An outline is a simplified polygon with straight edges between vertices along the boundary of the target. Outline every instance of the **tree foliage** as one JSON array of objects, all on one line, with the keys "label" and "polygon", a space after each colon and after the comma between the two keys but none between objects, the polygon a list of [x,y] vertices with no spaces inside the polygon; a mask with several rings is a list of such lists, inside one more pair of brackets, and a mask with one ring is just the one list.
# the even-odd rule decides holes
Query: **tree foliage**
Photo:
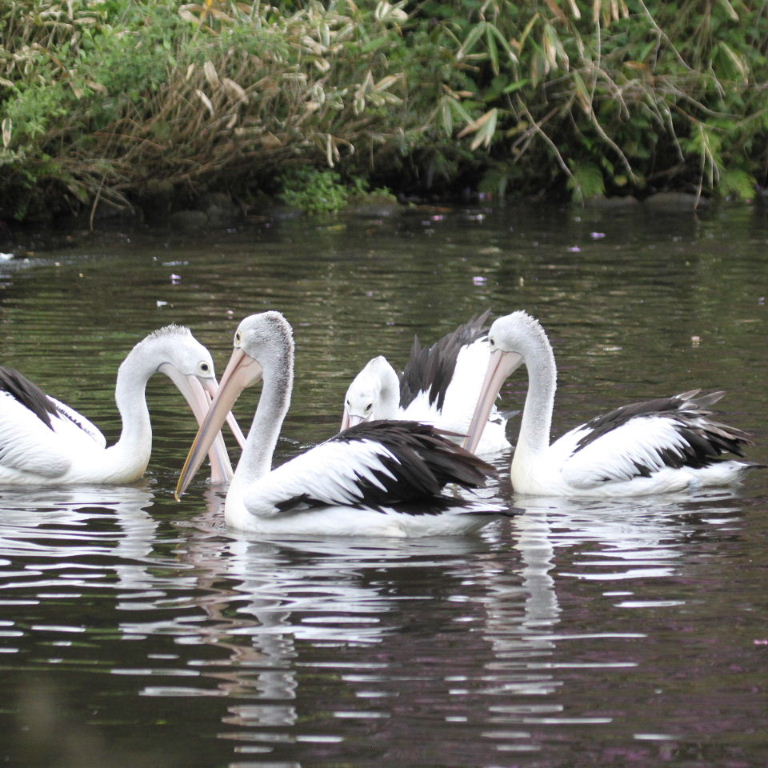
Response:
[{"label": "tree foliage", "polygon": [[182,193],[222,186],[242,194],[258,189],[272,191],[287,168],[308,167],[383,181],[401,191],[435,189],[444,193],[466,180],[496,194],[568,194],[578,200],[601,193],[646,193],[663,187],[750,197],[766,175],[768,11],[764,3],[735,0],[687,0],[680,5],[653,0],[429,0],[407,2],[295,1],[274,6],[258,1],[203,0],[184,5],[168,0],[20,0],[0,6],[0,213],[21,218],[34,206],[130,206],[159,179]]}]

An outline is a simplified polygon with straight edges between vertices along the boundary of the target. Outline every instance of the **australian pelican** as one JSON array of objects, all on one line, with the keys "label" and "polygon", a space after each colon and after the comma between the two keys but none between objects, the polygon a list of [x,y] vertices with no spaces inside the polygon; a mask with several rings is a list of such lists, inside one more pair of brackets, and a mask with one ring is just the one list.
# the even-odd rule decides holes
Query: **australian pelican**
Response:
[{"label": "australian pelican", "polygon": [[519,436],[511,466],[511,480],[514,490],[519,494],[561,496],[628,496],[680,491],[692,487],[727,484],[737,479],[742,470],[759,465],[730,458],[726,454],[742,455],[742,448],[751,442],[742,430],[714,421],[709,407],[723,397],[721,391],[701,396],[697,390],[673,396],[623,406],[573,429],[550,445],[550,430],[556,384],[556,367],[553,351],[541,324],[522,310],[495,320],[487,334],[492,349],[485,379],[465,445],[470,450],[474,449],[490,409],[505,379],[523,363],[527,367],[529,382]]},{"label": "australian pelican", "polygon": [[[186,327],[171,325],[155,331],[134,346],[118,368],[115,397],[122,421],[122,434],[114,445],[107,447],[105,437],[93,423],[72,408],[50,396],[19,372],[9,368],[0,367],[0,484],[17,485],[99,483],[121,484],[135,481],[143,475],[151,455],[152,433],[145,393],[146,383],[156,373],[163,373],[171,379],[186,399],[198,422],[202,422],[217,388],[212,357],[207,349],[197,341]],[[212,442],[210,457],[213,482],[222,482],[231,478],[232,470],[220,432]],[[243,440],[242,434],[230,414],[230,425],[239,439]]]},{"label": "australian pelican", "polygon": [[233,352],[222,378],[219,391],[191,447],[177,484],[176,497],[181,498],[227,414],[242,390],[263,379],[262,390],[253,422],[226,498],[225,519],[233,527],[262,534],[418,536],[461,533],[483,526],[499,513],[485,504],[467,502],[442,490],[447,483],[469,489],[481,486],[493,468],[438,433],[433,427],[405,421],[377,421],[363,423],[346,430],[272,470],[272,458],[283,420],[288,410],[293,382],[294,345],[291,326],[280,312],[270,311],[244,318],[235,334]]},{"label": "australian pelican", "polygon": [[[487,337],[488,315],[487,311],[460,326],[429,347],[422,347],[418,338],[414,339],[409,360],[400,376],[383,355],[370,360],[352,381],[346,391],[341,429],[367,421],[382,419],[400,419],[422,422],[454,434],[454,440],[460,442],[466,434],[479,393],[490,352]],[[494,408],[490,411],[476,453],[485,454],[509,449],[510,445],[505,436],[506,418]]]}]

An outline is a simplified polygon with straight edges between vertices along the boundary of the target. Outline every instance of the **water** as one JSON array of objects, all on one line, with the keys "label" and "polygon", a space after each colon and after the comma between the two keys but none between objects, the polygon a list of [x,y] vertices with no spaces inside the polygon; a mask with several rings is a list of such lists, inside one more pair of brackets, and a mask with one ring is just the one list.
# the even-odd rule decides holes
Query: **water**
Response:
[{"label": "water", "polygon": [[[149,387],[156,442],[147,478],[136,487],[2,490],[0,526],[0,760],[14,766],[486,766],[550,768],[593,766],[756,767],[768,763],[765,716],[768,639],[765,556],[768,473],[755,472],[737,490],[626,502],[515,502],[523,512],[474,536],[410,541],[352,540],[260,540],[224,528],[219,497],[198,477],[181,504],[171,494],[194,427],[175,390],[158,377]],[[480,208],[414,212],[398,221],[279,222],[197,239],[135,235],[85,236],[74,247],[0,267],[1,357],[94,419],[113,440],[119,427],[112,399],[115,369],[129,347],[150,330],[172,321],[189,324],[223,368],[238,319],[252,312],[280,308],[295,325],[298,382],[279,448],[279,462],[338,428],[344,388],[374,352],[403,364],[414,332],[429,342],[488,306],[497,314],[523,307],[543,320],[561,369],[554,435],[603,410],[634,399],[700,388],[728,390],[720,406],[725,420],[755,434],[750,458],[768,462],[766,324],[768,222],[764,211],[739,208],[699,216]],[[521,371],[504,388],[505,406],[520,407],[527,382]],[[238,404],[240,422],[247,425],[256,392]]]}]

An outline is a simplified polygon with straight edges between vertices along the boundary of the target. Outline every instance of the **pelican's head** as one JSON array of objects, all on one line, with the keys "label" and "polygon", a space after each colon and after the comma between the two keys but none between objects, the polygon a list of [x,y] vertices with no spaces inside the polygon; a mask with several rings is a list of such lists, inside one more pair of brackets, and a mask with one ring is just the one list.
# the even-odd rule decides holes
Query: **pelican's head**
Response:
[{"label": "pelican's head", "polygon": [[[155,373],[161,373],[170,378],[185,398],[198,423],[202,424],[211,402],[218,390],[213,359],[208,349],[195,338],[187,327],[176,325],[168,325],[151,333],[137,344],[121,365],[121,370],[128,371],[137,366],[148,377]],[[213,482],[220,482],[231,479],[232,471],[224,442],[220,438],[211,449],[210,456]],[[227,420],[234,434],[242,444],[245,440],[232,414],[227,414]]]},{"label": "pelican's head", "polygon": [[516,366],[535,355],[537,350],[543,342],[548,345],[546,335],[539,321],[524,311],[520,310],[499,318],[491,326],[488,333],[488,339],[492,350],[496,349],[509,354],[516,353],[519,358]]},{"label": "pelican's head", "polygon": [[249,316],[241,321],[234,335],[233,352],[222,376],[220,387],[191,447],[177,483],[176,497],[179,498],[192,479],[225,419],[241,392],[266,377],[281,380],[290,393],[294,344],[291,326],[282,314],[275,310]]},{"label": "pelican's head", "polygon": [[141,341],[137,343],[126,360],[138,359],[143,367],[147,367],[150,373],[160,372],[167,374],[167,370],[172,369],[182,376],[193,376],[199,380],[208,381],[215,378],[214,365],[210,352],[192,334],[188,327],[172,324],[158,329],[150,333]]},{"label": "pelican's head", "polygon": [[[238,361],[234,367],[242,371],[238,378],[244,387],[251,386],[259,381],[266,371],[278,373],[285,365],[287,360],[293,360],[294,346],[292,327],[283,315],[276,311],[268,311],[248,316],[242,320],[234,334],[233,351],[227,370],[232,367],[233,361]],[[226,370],[221,382],[223,387]]]},{"label": "pelican's head", "polygon": [[365,421],[395,418],[399,401],[399,380],[395,371],[384,356],[377,356],[369,361],[351,383],[346,392],[341,430]]},{"label": "pelican's head", "polygon": [[467,450],[475,451],[480,440],[494,402],[505,380],[522,364],[533,357],[542,344],[549,344],[542,328],[537,320],[524,311],[517,311],[494,320],[488,332],[488,340],[491,352],[485,376],[464,445]]}]

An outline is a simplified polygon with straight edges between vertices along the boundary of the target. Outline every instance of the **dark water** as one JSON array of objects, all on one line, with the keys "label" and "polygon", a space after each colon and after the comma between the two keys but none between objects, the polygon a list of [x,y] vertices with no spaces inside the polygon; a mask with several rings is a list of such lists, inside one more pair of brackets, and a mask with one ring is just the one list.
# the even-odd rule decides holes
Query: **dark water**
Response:
[{"label": "dark water", "polygon": [[[507,766],[565,768],[593,766],[756,767],[768,763],[766,668],[768,664],[768,473],[755,473],[736,491],[639,501],[527,504],[520,515],[474,536],[411,541],[345,540],[264,541],[223,528],[219,500],[199,478],[179,505],[171,492],[195,427],[168,381],[157,379],[148,388],[157,438],[147,479],[139,487],[0,490],[0,763],[16,766]],[[402,365],[415,332],[429,342],[488,306],[498,315],[523,307],[539,317],[549,331],[561,371],[553,434],[623,401],[699,388],[728,390],[720,406],[724,419],[755,434],[751,458],[768,462],[768,321],[768,220],[764,211],[739,208],[700,216],[534,209],[418,211],[397,221],[283,222],[193,239],[118,235],[85,237],[75,247],[0,266],[1,357],[94,419],[113,440],[119,427],[112,397],[115,369],[131,345],[151,330],[172,321],[189,324],[223,368],[237,321],[255,311],[278,308],[293,322],[297,341],[297,386],[279,449],[279,461],[336,431],[347,381],[376,352]],[[521,371],[505,389],[505,406],[520,407],[527,381]],[[237,407],[245,425],[255,402],[255,391]]]}]

